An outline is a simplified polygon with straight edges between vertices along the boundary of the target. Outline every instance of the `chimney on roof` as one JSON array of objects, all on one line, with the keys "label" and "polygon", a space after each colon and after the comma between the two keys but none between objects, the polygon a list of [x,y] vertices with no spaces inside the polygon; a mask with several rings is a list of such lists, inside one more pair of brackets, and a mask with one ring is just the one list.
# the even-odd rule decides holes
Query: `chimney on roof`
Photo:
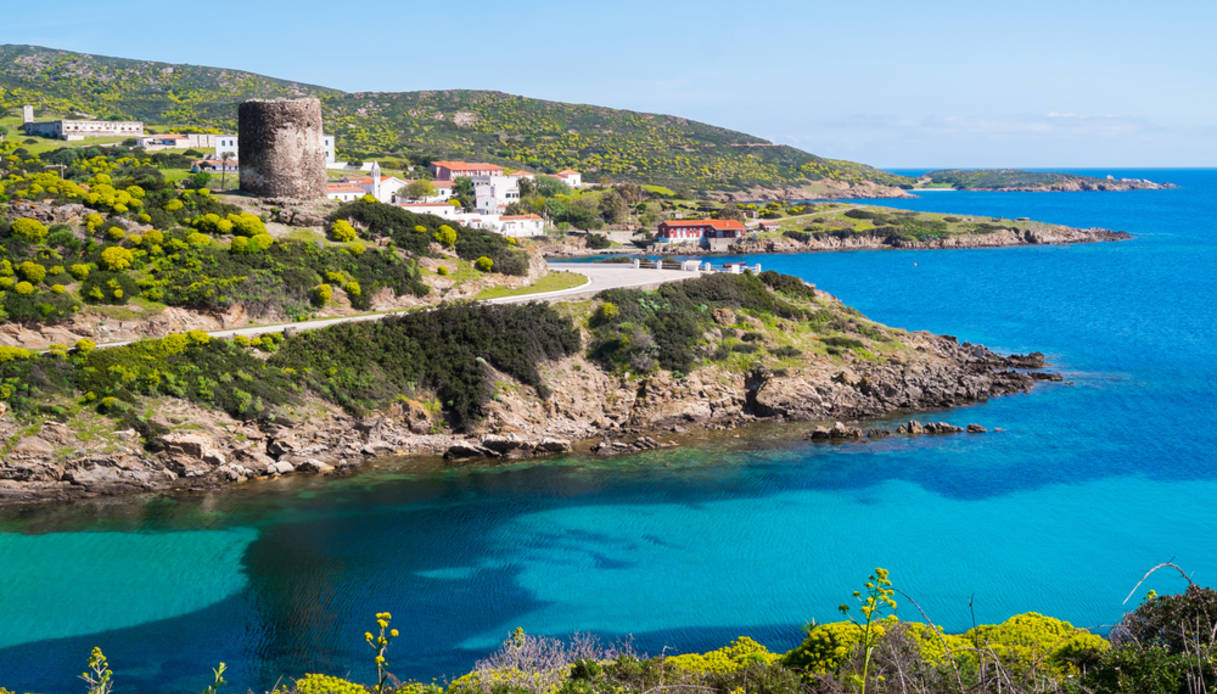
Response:
[{"label": "chimney on roof", "polygon": [[26,104],[28,105],[23,105],[22,109],[23,125],[30,123],[34,121],[34,106]]}]

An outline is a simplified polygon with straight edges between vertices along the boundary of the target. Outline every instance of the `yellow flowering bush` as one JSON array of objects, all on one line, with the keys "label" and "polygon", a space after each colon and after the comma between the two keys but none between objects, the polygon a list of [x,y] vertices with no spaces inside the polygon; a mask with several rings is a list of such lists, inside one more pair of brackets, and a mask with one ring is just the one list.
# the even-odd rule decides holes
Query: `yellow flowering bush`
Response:
[{"label": "yellow flowering bush", "polygon": [[118,246],[110,246],[103,250],[100,255],[101,262],[110,270],[122,270],[130,267],[134,260],[134,256],[131,250]]},{"label": "yellow flowering bush", "polygon": [[361,685],[333,676],[318,674],[306,674],[303,678],[296,680],[294,690],[295,694],[367,694],[368,690]]},{"label": "yellow flowering bush", "polygon": [[683,670],[699,673],[727,673],[734,672],[754,663],[771,664],[781,659],[779,655],[771,652],[763,645],[748,637],[742,635],[728,646],[702,654],[693,653],[667,657],[664,662]]}]

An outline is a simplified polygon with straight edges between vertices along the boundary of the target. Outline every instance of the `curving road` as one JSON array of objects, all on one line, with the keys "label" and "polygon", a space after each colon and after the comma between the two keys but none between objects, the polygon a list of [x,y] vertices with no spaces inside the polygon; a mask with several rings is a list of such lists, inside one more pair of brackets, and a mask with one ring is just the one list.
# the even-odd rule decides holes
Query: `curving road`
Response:
[{"label": "curving road", "polygon": [[[589,280],[577,287],[547,292],[501,297],[482,301],[491,304],[524,303],[534,301],[558,301],[590,298],[602,290],[616,288],[651,288],[667,282],[683,280],[699,276],[701,272],[647,268],[636,269],[626,264],[562,263],[548,263],[550,271],[566,271],[584,275]],[[350,316],[342,316],[295,322],[208,331],[207,334],[217,338],[231,338],[239,335],[249,337],[278,332],[312,330],[342,323],[380,320],[416,308]],[[98,348],[117,347],[135,342],[135,339],[99,344]]]}]

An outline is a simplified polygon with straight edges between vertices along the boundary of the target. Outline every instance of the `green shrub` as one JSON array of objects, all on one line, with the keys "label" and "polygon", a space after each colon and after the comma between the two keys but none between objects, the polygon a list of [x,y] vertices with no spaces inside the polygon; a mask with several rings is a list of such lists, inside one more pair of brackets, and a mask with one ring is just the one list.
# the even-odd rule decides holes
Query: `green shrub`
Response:
[{"label": "green shrub", "polygon": [[495,262],[488,257],[484,256],[479,256],[474,263],[475,268],[480,271],[486,273],[492,270],[494,263]]}]

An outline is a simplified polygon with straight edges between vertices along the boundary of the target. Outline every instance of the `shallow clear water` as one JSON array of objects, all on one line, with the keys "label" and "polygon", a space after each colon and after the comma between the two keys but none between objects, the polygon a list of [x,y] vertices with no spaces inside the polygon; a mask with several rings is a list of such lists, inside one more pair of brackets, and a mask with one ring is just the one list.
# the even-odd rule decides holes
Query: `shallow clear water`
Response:
[{"label": "shallow clear water", "polygon": [[[395,674],[426,679],[461,673],[518,624],[530,632],[563,635],[579,630],[634,637],[640,651],[705,649],[745,632],[780,650],[794,645],[805,620],[825,620],[878,564],[938,622],[958,630],[970,625],[969,599],[982,622],[1033,609],[1096,628],[1119,620],[1125,595],[1152,564],[1174,558],[1202,583],[1217,583],[1216,349],[1217,170],[1115,172],[1181,183],[1179,190],[1123,193],[933,193],[884,205],[1125,229],[1138,237],[1125,243],[964,251],[881,251],[756,257],[766,268],[801,275],[885,324],[951,334],[1007,351],[1043,350],[1073,385],[1056,384],[933,417],[1008,429],[1004,433],[832,446],[792,440],[782,427],[762,427],[688,448],[611,461],[579,459],[492,469],[386,466],[354,479],[286,481],[193,498],[106,501],[66,508],[4,513],[0,545],[0,686],[46,692],[75,691],[90,646],[105,648],[125,692],[198,691],[217,660],[229,663],[235,687],[270,687],[278,677],[318,671],[372,678],[363,637],[375,611],[390,610],[403,635],[390,654]],[[1160,575],[1149,583],[1161,591],[1181,588],[1179,578]]]}]

